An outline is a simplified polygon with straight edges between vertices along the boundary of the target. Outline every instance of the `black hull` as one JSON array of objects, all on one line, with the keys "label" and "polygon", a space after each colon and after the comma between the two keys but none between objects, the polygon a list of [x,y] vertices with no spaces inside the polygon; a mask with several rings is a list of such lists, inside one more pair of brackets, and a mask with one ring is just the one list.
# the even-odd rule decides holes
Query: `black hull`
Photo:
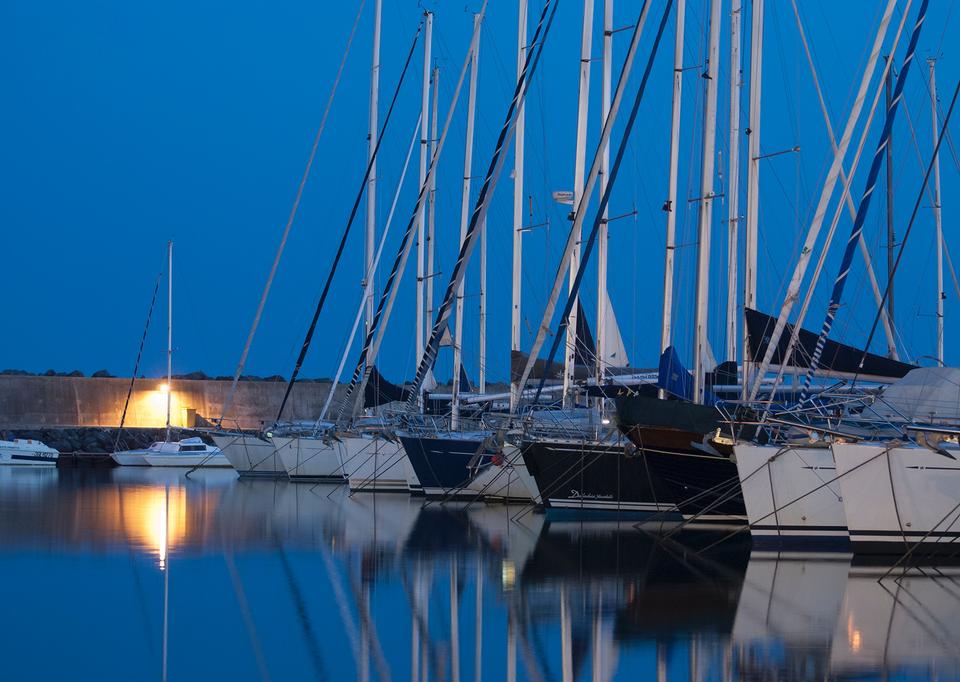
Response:
[{"label": "black hull", "polygon": [[666,400],[639,395],[617,398],[618,426],[644,456],[658,486],[658,495],[675,503],[685,518],[696,517],[704,521],[746,521],[746,514],[736,466],[731,458],[732,448],[711,441],[710,436],[725,426],[716,408],[677,400]]},{"label": "black hull", "polygon": [[664,494],[675,503],[685,518],[696,516],[704,521],[728,521],[746,522],[746,514],[736,464],[726,456],[708,454],[700,452],[675,452],[645,451],[645,458]]},{"label": "black hull", "polygon": [[529,472],[534,478],[542,497],[543,506],[551,518],[561,518],[566,514],[578,515],[587,511],[595,519],[633,515],[642,517],[657,514],[666,518],[677,515],[677,511],[671,500],[660,497],[657,486],[643,457],[627,456],[623,445],[592,444],[576,441],[531,441],[523,444],[522,455]]},{"label": "black hull", "polygon": [[439,438],[429,437],[400,436],[403,446],[421,486],[422,493],[428,497],[445,497],[461,495],[472,497],[476,495],[465,489],[478,473],[491,463],[493,454],[484,452],[484,442],[474,439]]}]

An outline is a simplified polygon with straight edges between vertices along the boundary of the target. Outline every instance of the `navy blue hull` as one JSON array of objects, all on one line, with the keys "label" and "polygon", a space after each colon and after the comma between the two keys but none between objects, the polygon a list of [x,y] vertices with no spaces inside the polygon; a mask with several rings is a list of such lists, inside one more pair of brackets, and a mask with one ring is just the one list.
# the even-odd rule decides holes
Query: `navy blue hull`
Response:
[{"label": "navy blue hull", "polygon": [[468,485],[482,469],[491,464],[493,453],[485,452],[485,443],[476,439],[400,436],[407,455],[420,483],[424,494],[428,497],[443,497],[456,494]]}]

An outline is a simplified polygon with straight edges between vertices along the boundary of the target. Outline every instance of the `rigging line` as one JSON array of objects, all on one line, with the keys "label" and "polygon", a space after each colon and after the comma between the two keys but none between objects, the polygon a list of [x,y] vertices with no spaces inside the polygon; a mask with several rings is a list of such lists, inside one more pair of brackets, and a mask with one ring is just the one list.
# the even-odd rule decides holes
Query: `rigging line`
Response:
[{"label": "rigging line", "polygon": [[[756,399],[763,380],[772,362],[774,350],[778,347],[790,316],[799,298],[810,260],[814,253],[829,205],[831,197],[835,189],[843,159],[840,155],[835,154],[821,192],[814,216],[806,235],[799,257],[793,269],[788,289],[771,335],[770,341],[757,370],[748,396],[751,401]],[[856,125],[860,118],[884,40],[897,0],[889,0],[873,43],[867,65],[863,72],[856,98],[848,116],[841,139],[840,147],[844,158],[847,153]],[[842,212],[842,199],[830,223],[822,250],[801,308],[793,325],[784,357],[790,358],[797,344],[799,332],[811,300],[835,230]],[[842,187],[843,194],[849,191],[852,179],[850,175],[856,170],[882,91],[882,84],[878,83],[851,165],[847,180]],[[905,26],[911,0],[906,0],[906,7],[895,33],[891,50],[896,50]],[[888,59],[884,66],[881,82],[890,70],[892,62]],[[779,371],[773,386],[774,390],[783,376]]]},{"label": "rigging line", "polygon": [[[622,65],[614,95],[602,129],[600,139],[594,154],[579,203],[576,207],[574,219],[570,228],[541,320],[532,347],[517,385],[517,391],[522,394],[527,381],[538,360],[538,356],[547,334],[552,332],[551,322],[568,270],[568,266],[575,248],[579,248],[579,241],[576,236],[581,231],[589,200],[593,193],[599,174],[602,148],[608,144],[612,132],[613,122],[616,120],[631,71],[651,3],[649,0],[645,0],[640,11],[626,56]],[[544,258],[544,271],[548,266],[548,259]],[[536,392],[539,398],[540,389]]]},{"label": "rigging line", "polygon": [[316,425],[325,418],[335,394],[335,390],[338,385],[351,347],[364,312],[366,307],[366,301],[372,294],[373,278],[379,264],[402,188],[415,144],[419,136],[422,113],[417,120],[401,173],[387,219],[370,272],[365,273],[365,287],[349,338],[344,349],[336,374],[331,385],[330,390]]},{"label": "rigging line", "polygon": [[[356,367],[346,390],[346,395],[338,413],[338,420],[343,414],[357,385],[361,384],[358,401],[363,395],[383,337],[383,332],[380,328],[380,322],[384,315],[388,319],[396,294],[394,284],[402,274],[411,249],[413,236],[421,213],[424,209],[426,199],[435,177],[437,165],[446,141],[468,68],[471,64],[472,54],[479,40],[480,21],[475,26],[471,42],[463,63],[441,134],[437,141],[424,181],[420,187],[414,209],[403,236],[394,262],[378,303],[372,323],[368,328]],[[480,12],[481,16],[485,13],[487,0],[485,0]]]},{"label": "rigging line", "polygon": [[423,380],[436,361],[440,342],[444,332],[447,328],[455,296],[464,277],[467,265],[478,238],[478,229],[485,231],[485,217],[505,160],[505,152],[511,143],[515,129],[517,112],[524,102],[530,81],[535,74],[556,13],[559,1],[546,0],[543,7],[532,41],[533,48],[527,52],[525,64],[516,85],[513,97],[507,109],[506,116],[497,141],[464,238],[442,302],[438,309],[436,320],[413,381],[410,402],[419,399],[420,388]]},{"label": "rigging line", "polygon": [[156,279],[155,286],[149,307],[146,321],[139,345],[134,367],[121,416],[114,443],[114,451],[118,450],[119,444],[124,426],[134,386],[139,369],[146,337],[148,332],[163,273],[161,272]]},{"label": "rigging line", "polygon": [[364,176],[353,205],[349,218],[342,234],[338,249],[332,263],[312,319],[277,414],[277,421],[279,422],[312,340],[318,320],[328,294],[334,276],[340,261],[360,203],[363,196],[397,100],[423,27],[422,22],[418,26],[384,120],[368,162]]},{"label": "rigging line", "polygon": [[307,163],[298,186],[294,201],[257,309],[228,394],[221,410],[221,415],[217,423],[218,427],[222,425],[222,421],[230,405],[246,362],[251,345],[258,326],[293,223],[297,213],[304,189],[312,167],[323,131],[355,36],[366,0],[361,0],[349,35],[348,40],[317,131],[315,135]]},{"label": "rigging line", "polygon": [[[813,57],[802,22],[796,0],[791,0],[793,11],[796,21],[798,30],[810,70],[832,149],[835,155],[838,150],[835,135]],[[872,264],[867,245],[861,233],[859,243],[865,263],[868,276],[873,293],[879,306],[880,298],[880,288]],[[892,323],[885,308],[881,314],[888,346],[888,351],[892,359],[899,360]],[[845,201],[852,219],[856,221],[856,212],[852,198],[849,193],[845,193],[841,199]],[[847,183],[847,175],[841,163],[840,170],[840,179],[842,183]]]},{"label": "rigging line", "polygon": [[[595,244],[599,228],[603,219],[603,212],[607,206],[618,176],[621,164],[639,109],[668,18],[674,0],[667,0],[643,75],[613,163],[610,170],[606,186],[600,200],[592,228],[584,249],[571,291],[561,317],[557,332],[554,338],[547,360],[544,374],[541,378],[535,395],[534,402],[538,401],[561,339],[565,334],[570,314],[585,273],[586,266]],[[585,195],[580,205],[585,207],[589,195]],[[606,127],[610,124],[609,118]]]},{"label": "rigging line", "polygon": [[[946,129],[954,109],[960,89],[960,79],[955,89],[935,146],[913,209],[890,274],[890,280],[892,280],[900,264],[907,241],[914,225],[933,166],[938,156],[940,148],[945,136],[943,133]],[[865,348],[868,348],[877,328],[879,312],[874,318]],[[889,280],[881,303],[882,308],[885,304],[890,292]],[[865,349],[857,370],[862,369],[867,353]]]},{"label": "rigging line", "polygon": [[806,392],[818,367],[830,331],[839,308],[845,286],[851,268],[854,252],[860,237],[887,146],[890,142],[890,137],[894,120],[903,95],[903,91],[926,16],[929,0],[923,0],[919,9],[902,67],[895,86],[890,106],[887,110],[884,125],[867,178],[867,180],[857,213],[857,218],[853,224],[829,301],[826,313],[810,364],[804,376],[802,398],[806,396]]}]

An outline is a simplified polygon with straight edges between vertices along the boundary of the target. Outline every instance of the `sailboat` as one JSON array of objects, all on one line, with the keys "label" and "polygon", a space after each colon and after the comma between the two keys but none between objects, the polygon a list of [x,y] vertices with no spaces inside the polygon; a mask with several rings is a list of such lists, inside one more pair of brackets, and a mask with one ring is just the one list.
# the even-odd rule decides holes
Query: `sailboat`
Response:
[{"label": "sailboat", "polygon": [[208,445],[197,436],[177,441],[171,440],[172,374],[172,301],[173,285],[172,280],[173,250],[173,242],[168,240],[167,251],[168,313],[167,336],[167,370],[166,383],[162,389],[166,396],[166,431],[164,441],[152,443],[148,448],[112,452],[111,457],[116,464],[123,466],[162,466],[191,467],[206,466],[229,467],[230,463],[217,447]]},{"label": "sailboat", "polygon": [[[782,436],[765,446],[747,442],[734,446],[754,539],[764,542],[850,540],[855,552],[940,551],[938,544],[951,539],[953,498],[960,491],[943,472],[953,469],[953,445],[957,414],[956,370],[945,368],[921,368],[896,360],[896,345],[888,338],[889,358],[827,340],[841,302],[850,267],[885,155],[889,155],[890,133],[922,26],[928,2],[921,3],[904,62],[886,109],[883,131],[880,136],[819,336],[784,323],[802,280],[808,249],[804,249],[778,320],[747,310],[747,331],[763,341],[750,355],[762,359],[761,373],[772,364],[804,366],[803,394],[809,393],[811,377],[824,370],[836,376],[877,382],[877,387],[830,398],[820,394],[773,421],[782,432],[784,425],[793,425],[794,442]],[[938,264],[942,267],[942,242],[940,238],[938,149],[942,139],[937,126],[935,83],[931,64],[930,92],[935,146],[921,192],[935,167],[935,204],[938,233]],[[864,72],[861,94],[866,92],[893,7],[892,1],[878,30],[870,60]],[[893,264],[887,290],[879,301],[868,347],[879,322],[893,315],[885,307],[897,264]],[[943,365],[942,276],[938,271],[938,362]],[[815,220],[808,233],[807,244],[814,243],[819,225]],[[877,88],[891,83],[889,62]],[[800,314],[801,319],[817,280],[815,275]],[[828,178],[821,201],[824,205],[832,188]],[[839,149],[835,154],[835,167],[843,160]],[[848,127],[857,119],[855,104]],[[798,417],[812,423],[797,425]]]}]

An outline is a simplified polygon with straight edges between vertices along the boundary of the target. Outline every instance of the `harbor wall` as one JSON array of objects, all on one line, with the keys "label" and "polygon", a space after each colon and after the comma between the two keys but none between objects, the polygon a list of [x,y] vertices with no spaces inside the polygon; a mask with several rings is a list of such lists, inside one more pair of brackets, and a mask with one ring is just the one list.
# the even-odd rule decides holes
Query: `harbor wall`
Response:
[{"label": "harbor wall", "polygon": [[[108,428],[119,426],[130,383],[130,378],[0,375],[0,429],[26,429],[92,427]],[[219,418],[231,386],[231,381],[174,379],[167,392],[165,379],[138,379],[135,383],[124,424],[132,428],[157,428],[165,425],[168,394],[171,402],[171,421],[174,426],[191,428]],[[237,385],[230,409],[224,420],[224,427],[256,428],[275,419],[287,384],[280,381],[241,381]],[[295,420],[317,419],[331,386],[328,382],[305,382],[295,385],[284,413],[284,419]]]}]

